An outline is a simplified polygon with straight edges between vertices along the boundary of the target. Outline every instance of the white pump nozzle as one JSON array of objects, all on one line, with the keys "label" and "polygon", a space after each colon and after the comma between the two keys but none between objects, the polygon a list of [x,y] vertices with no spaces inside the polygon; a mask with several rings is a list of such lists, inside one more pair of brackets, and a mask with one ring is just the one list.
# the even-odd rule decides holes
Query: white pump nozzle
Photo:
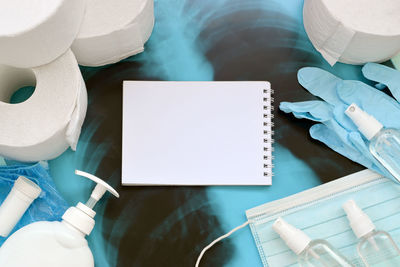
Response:
[{"label": "white pump nozzle", "polygon": [[84,204],[79,202],[76,207],[70,207],[64,214],[62,218],[63,220],[77,229],[84,234],[89,235],[93,228],[95,223],[93,219],[96,213],[94,212],[93,208],[105,193],[107,191],[108,191],[118,198],[119,198],[118,192],[105,182],[97,177],[91,174],[82,171],[76,170],[75,174],[88,178],[98,184],[94,188],[88,201]]},{"label": "white pump nozzle", "polygon": [[352,229],[357,238],[360,238],[367,234],[371,232],[375,229],[375,227],[373,223],[369,217],[358,207],[354,200],[349,200],[343,204],[343,208],[346,214]]},{"label": "white pump nozzle", "polygon": [[358,128],[359,131],[369,140],[371,140],[383,127],[383,125],[377,120],[372,116],[367,113],[361,109],[355,104],[353,103],[347,108],[345,112],[347,116],[351,117],[350,118]]},{"label": "white pump nozzle", "polygon": [[298,255],[304,251],[311,241],[311,240],[305,233],[291,225],[279,217],[274,223],[272,227],[276,233],[277,232],[280,235],[281,239],[285,242],[290,249]]},{"label": "white pump nozzle", "polygon": [[118,198],[119,198],[119,196],[118,192],[105,182],[99,178],[91,174],[78,170],[76,170],[74,174],[79,175],[88,178],[93,181],[97,184],[92,193],[89,200],[87,201],[86,206],[87,206],[92,209],[95,205],[102,197],[105,193],[107,191],[108,191],[112,194]]}]

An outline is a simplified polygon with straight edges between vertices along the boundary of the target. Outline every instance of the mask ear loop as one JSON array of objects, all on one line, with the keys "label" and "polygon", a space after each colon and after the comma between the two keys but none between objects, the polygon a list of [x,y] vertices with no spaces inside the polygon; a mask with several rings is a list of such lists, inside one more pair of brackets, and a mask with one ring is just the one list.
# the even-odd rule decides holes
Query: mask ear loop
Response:
[{"label": "mask ear loop", "polygon": [[235,232],[246,226],[250,223],[250,221],[246,221],[246,222],[239,226],[238,226],[227,233],[219,237],[213,241],[202,250],[196,262],[195,267],[199,267],[200,262],[202,258],[206,251],[216,244],[218,242],[228,237],[234,233]]}]

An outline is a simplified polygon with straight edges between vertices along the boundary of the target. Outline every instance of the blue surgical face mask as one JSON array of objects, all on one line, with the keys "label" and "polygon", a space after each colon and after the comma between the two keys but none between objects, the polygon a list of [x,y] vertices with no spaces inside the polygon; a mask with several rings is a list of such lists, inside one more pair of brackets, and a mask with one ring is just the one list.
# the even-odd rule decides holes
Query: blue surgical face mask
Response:
[{"label": "blue surgical face mask", "polygon": [[[68,207],[67,203],[57,191],[48,171],[47,164],[45,163],[39,163],[32,165],[22,165],[0,166],[0,206],[12,188],[16,179],[20,176],[23,176],[35,182],[42,190],[40,195],[31,205],[25,213],[10,235],[20,228],[36,221],[51,221],[60,220],[62,215]],[[0,237],[0,247],[7,238]]]},{"label": "blue surgical face mask", "polygon": [[373,221],[377,229],[389,232],[397,244],[400,244],[400,186],[392,181],[370,171],[366,170],[311,189],[281,200],[276,201],[248,210],[246,213],[263,265],[271,267],[290,266],[297,266],[297,257],[272,229],[272,224],[278,217],[282,217],[297,228],[301,229],[312,239],[325,239],[335,247],[356,266],[364,266],[358,256],[356,249],[358,240],[352,231],[342,206],[348,199],[353,199]]}]

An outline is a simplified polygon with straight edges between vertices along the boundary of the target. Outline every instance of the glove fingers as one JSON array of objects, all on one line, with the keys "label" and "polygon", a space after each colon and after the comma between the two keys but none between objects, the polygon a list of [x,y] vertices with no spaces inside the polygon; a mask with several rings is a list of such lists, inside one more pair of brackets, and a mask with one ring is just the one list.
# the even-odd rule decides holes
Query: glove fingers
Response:
[{"label": "glove fingers", "polygon": [[321,101],[307,101],[303,102],[298,102],[294,103],[286,102],[281,102],[279,108],[283,111],[287,113],[292,113],[297,118],[303,118],[311,120],[320,122],[328,120],[332,118],[332,107],[325,102]]},{"label": "glove fingers", "polygon": [[335,121],[343,127],[349,134],[349,132],[358,131],[358,129],[356,125],[354,123],[345,113],[345,111],[348,107],[348,105],[347,104],[343,104],[335,107],[333,112]]},{"label": "glove fingers", "polygon": [[392,68],[385,66],[381,64],[373,63],[367,63],[362,69],[363,74],[367,79],[378,82],[380,84],[384,84],[388,87],[392,94],[396,99],[398,101],[400,101],[400,72]]},{"label": "glove fingers", "polygon": [[343,81],[338,85],[337,89],[337,93],[341,100],[347,105],[354,103],[358,105],[362,109],[368,113],[373,116],[385,126],[387,127],[400,128],[400,121],[396,118],[392,117],[400,112],[400,104],[391,97],[380,91],[361,82],[357,81]]},{"label": "glove fingers", "polygon": [[[309,130],[310,136],[314,139],[318,140],[322,142],[332,149],[336,151],[338,150],[336,149],[342,150],[342,147],[346,145],[343,143],[339,135],[332,129],[323,124],[314,124]],[[353,151],[346,151],[346,153],[350,153]]]},{"label": "glove fingers", "polygon": [[340,154],[350,159],[351,160],[363,165],[368,165],[368,160],[353,146],[351,142],[348,141],[347,136],[347,131],[342,130],[345,132],[345,136],[341,135],[344,133],[338,133],[333,129],[341,126],[337,125],[332,128],[333,124],[329,126],[322,124],[315,124],[310,129],[310,133],[311,137],[322,142],[330,148]]},{"label": "glove fingers", "polygon": [[312,67],[306,67],[298,70],[298,80],[301,85],[307,90],[314,95],[319,97],[327,102],[332,105],[340,103],[340,100],[337,95],[336,90],[336,85],[343,80],[328,72],[318,68]]}]

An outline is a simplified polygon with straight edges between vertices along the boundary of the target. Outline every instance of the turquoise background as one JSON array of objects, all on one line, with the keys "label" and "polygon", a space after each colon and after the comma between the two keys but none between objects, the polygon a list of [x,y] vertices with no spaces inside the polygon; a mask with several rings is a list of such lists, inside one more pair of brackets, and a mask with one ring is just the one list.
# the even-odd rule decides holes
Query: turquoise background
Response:
[{"label": "turquoise background", "polygon": [[[98,267],[117,266],[194,266],[195,261],[202,248],[216,238],[245,221],[245,211],[255,206],[290,195],[362,169],[362,167],[337,154],[309,137],[308,129],[313,123],[296,119],[277,110],[280,101],[299,101],[313,99],[296,81],[296,71],[303,66],[315,66],[323,68],[343,78],[363,80],[359,66],[352,66],[339,63],[332,67],[327,64],[309,41],[302,25],[302,0],[201,0],[155,0],[156,24],[152,35],[145,47],[144,52],[118,63],[98,68],[81,68],[88,89],[89,101],[88,111],[76,153],[69,150],[58,158],[49,162],[51,174],[59,191],[71,205],[86,201],[93,187],[91,183],[74,175],[74,170],[78,169],[95,174],[108,182],[121,193],[120,200],[109,196],[97,206],[96,227],[89,240]],[[121,187],[120,182],[121,161],[122,93],[122,80],[168,80],[172,81],[253,80],[269,80],[275,90],[275,153],[273,185],[266,187]],[[249,227],[236,233],[207,252],[201,266],[262,266]]]}]

